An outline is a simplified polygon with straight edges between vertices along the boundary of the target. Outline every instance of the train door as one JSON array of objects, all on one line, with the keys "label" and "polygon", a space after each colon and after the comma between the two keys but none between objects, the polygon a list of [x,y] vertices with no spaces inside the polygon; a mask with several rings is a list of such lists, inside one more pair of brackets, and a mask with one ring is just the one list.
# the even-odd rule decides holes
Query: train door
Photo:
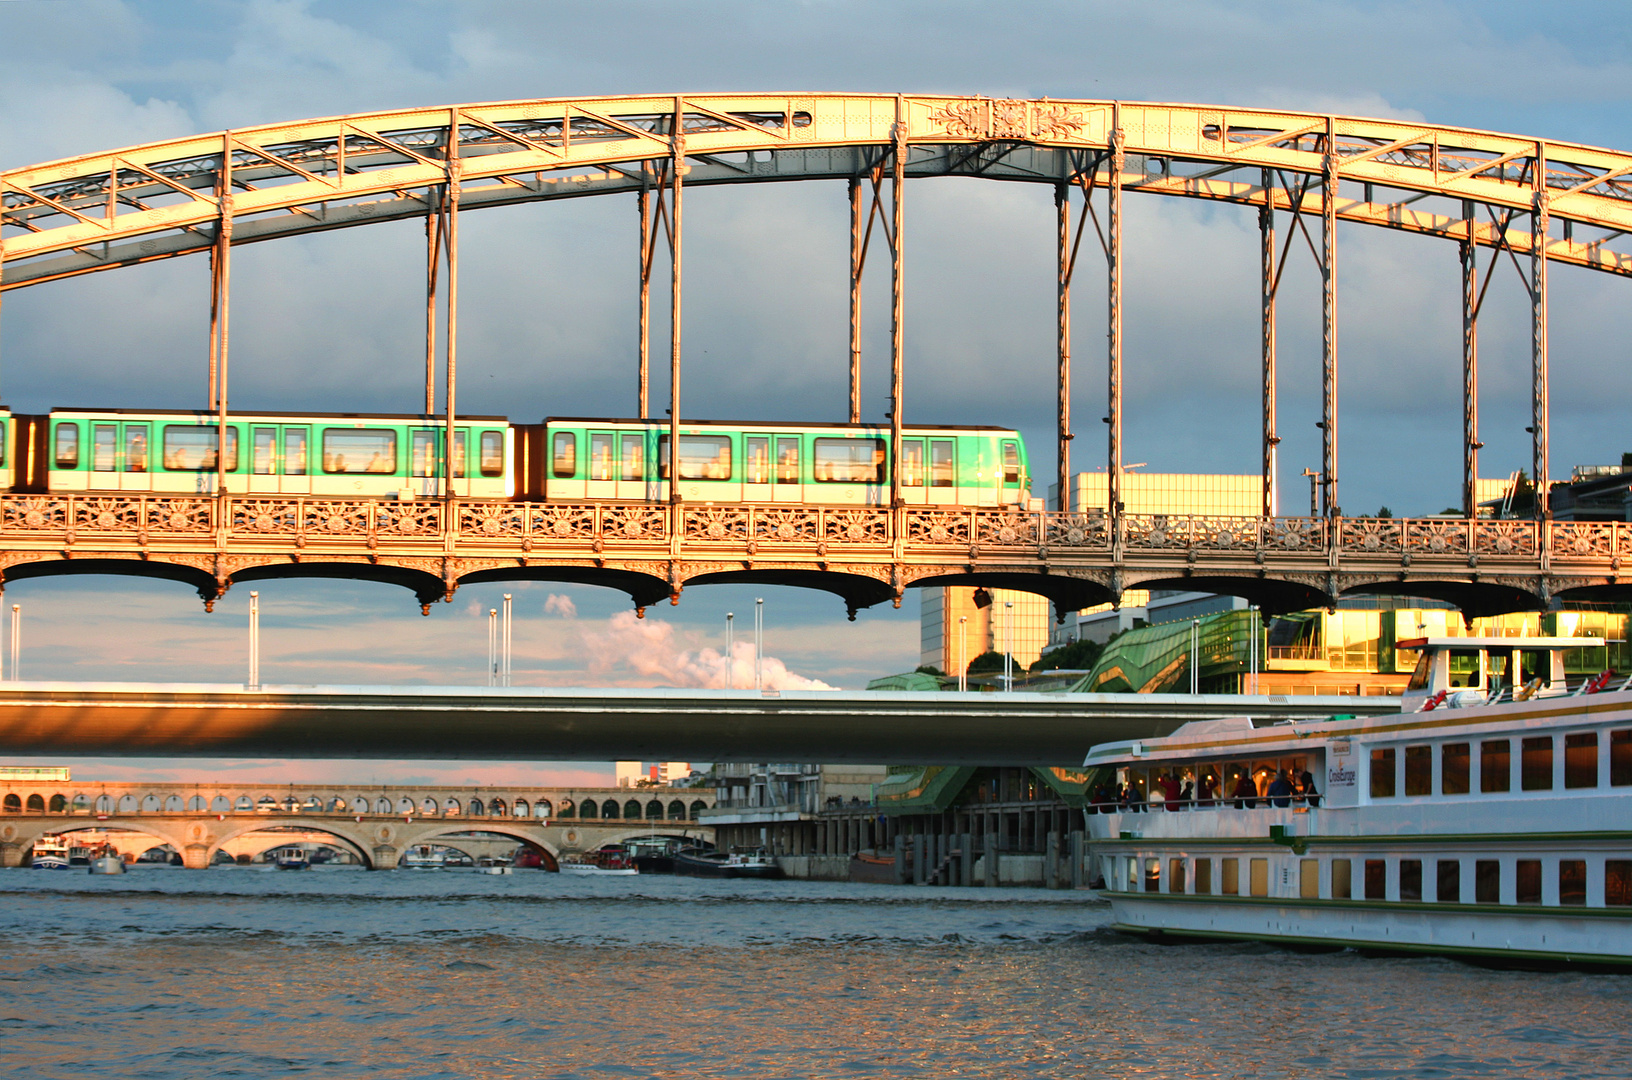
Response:
[{"label": "train door", "polygon": [[311,494],[311,480],[309,462],[310,428],[303,425],[284,425],[282,431],[281,474],[279,478],[279,489],[286,494]]},{"label": "train door", "polygon": [[120,435],[120,489],[130,491],[150,491],[153,487],[150,458],[151,436],[151,425],[145,422],[137,423],[122,423]]},{"label": "train door", "polygon": [[1021,466],[1018,441],[1010,439],[1001,440],[1001,503],[1005,505],[1022,504],[1026,502],[1027,493],[1022,489],[1025,480]]},{"label": "train door", "polygon": [[250,436],[250,474],[248,478],[248,489],[251,494],[265,494],[278,493],[281,487],[278,472],[278,430],[276,426],[251,425]]},{"label": "train door", "polygon": [[452,455],[452,489],[455,497],[470,498],[472,493],[469,467],[470,463],[469,445],[470,439],[469,429],[455,428]]},{"label": "train door", "polygon": [[955,505],[960,503],[958,485],[956,455],[956,440],[951,438],[933,438],[929,440],[928,502],[941,505]]},{"label": "train door", "polygon": [[91,490],[119,489],[118,423],[92,423],[91,428],[90,453],[90,474],[88,486]]},{"label": "train door", "polygon": [[647,457],[646,436],[644,431],[617,433],[618,449],[616,498],[628,500],[644,500],[647,496]]},{"label": "train door", "polygon": [[767,435],[745,435],[744,442],[743,498],[746,502],[760,504],[773,502],[771,457],[771,437]]},{"label": "train door", "polygon": [[416,497],[438,497],[441,493],[439,478],[439,451],[442,433],[436,428],[410,428],[409,490]]},{"label": "train door", "polygon": [[588,434],[588,448],[586,497],[592,499],[614,499],[618,497],[617,464],[615,454],[615,432],[591,430]]},{"label": "train door", "polygon": [[774,471],[773,500],[777,502],[803,502],[803,487],[800,437],[796,435],[779,435],[774,437],[774,452],[775,458]]},{"label": "train door", "polygon": [[918,438],[902,439],[901,450],[900,472],[902,495],[904,501],[910,504],[917,504],[927,502],[925,458],[925,440]]}]

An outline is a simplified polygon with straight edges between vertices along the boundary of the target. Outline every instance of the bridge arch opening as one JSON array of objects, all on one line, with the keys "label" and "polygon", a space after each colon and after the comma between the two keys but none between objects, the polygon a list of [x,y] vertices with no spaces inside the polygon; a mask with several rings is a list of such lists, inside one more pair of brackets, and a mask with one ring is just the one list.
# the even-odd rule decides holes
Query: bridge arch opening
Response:
[{"label": "bridge arch opening", "polygon": [[215,837],[208,848],[212,862],[217,852],[238,849],[236,853],[248,853],[253,858],[271,850],[292,845],[291,837],[303,834],[320,834],[334,840],[329,846],[346,851],[355,858],[364,869],[375,869],[371,845],[363,838],[352,835],[341,826],[320,820],[303,820],[297,816],[278,815],[242,821],[229,821]]},{"label": "bridge arch opening", "polygon": [[45,803],[41,795],[35,793],[29,795],[26,801],[25,807],[28,812],[33,813],[39,813],[43,814],[45,811]]}]

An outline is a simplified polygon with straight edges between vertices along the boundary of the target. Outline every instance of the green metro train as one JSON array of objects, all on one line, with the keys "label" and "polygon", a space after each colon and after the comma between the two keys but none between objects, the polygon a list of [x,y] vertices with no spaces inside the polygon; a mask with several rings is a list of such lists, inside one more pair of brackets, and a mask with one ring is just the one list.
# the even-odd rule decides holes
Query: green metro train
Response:
[{"label": "green metro train", "polygon": [[[442,496],[447,423],[424,415],[234,413],[226,429],[225,483],[228,493],[411,499]],[[217,482],[218,418],[205,412],[57,409],[46,415],[14,415],[0,408],[0,487],[17,492],[132,492],[214,494]],[[513,424],[501,416],[464,416],[455,421],[452,453],[453,495],[479,499],[573,502],[584,500],[667,502],[670,482],[669,427],[660,421],[551,418],[537,425]],[[877,506],[889,503],[892,469],[889,429],[875,425],[687,422],[679,433],[678,492],[688,502]],[[906,426],[899,465],[902,496],[908,504],[981,506],[1030,505],[1030,472],[1024,441],[1015,430],[966,426]]]}]

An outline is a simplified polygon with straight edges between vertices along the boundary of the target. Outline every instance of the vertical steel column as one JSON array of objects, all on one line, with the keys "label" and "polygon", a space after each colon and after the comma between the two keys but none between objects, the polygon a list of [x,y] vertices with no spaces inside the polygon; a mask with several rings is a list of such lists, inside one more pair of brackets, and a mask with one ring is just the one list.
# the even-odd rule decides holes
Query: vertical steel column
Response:
[{"label": "vertical steel column", "polygon": [[456,108],[450,110],[446,163],[447,177],[447,195],[444,208],[446,219],[444,233],[447,262],[447,320],[445,373],[446,381],[445,399],[446,425],[444,458],[445,496],[450,506],[444,527],[451,531],[456,527],[456,518],[452,511],[455,483],[455,440],[458,290],[458,216],[461,176],[459,152],[459,114]]},{"label": "vertical steel column", "polygon": [[1108,342],[1107,385],[1108,428],[1107,459],[1107,509],[1114,545],[1120,536],[1122,439],[1122,290],[1121,235],[1122,174],[1125,166],[1124,135],[1120,123],[1120,104],[1114,106],[1114,129],[1111,136],[1110,175],[1108,179],[1107,254]]},{"label": "vertical steel column", "polygon": [[852,176],[849,182],[850,216],[851,233],[850,242],[850,328],[849,361],[850,385],[849,423],[860,423],[861,407],[861,380],[860,371],[861,349],[861,275],[863,266],[861,181],[859,176]]},{"label": "vertical steel column", "polygon": [[1274,216],[1273,174],[1267,168],[1262,175],[1265,200],[1259,215],[1261,251],[1262,475],[1262,516],[1269,519],[1278,515],[1277,458],[1279,438],[1277,434],[1277,331],[1276,308],[1277,263]]},{"label": "vertical steel column", "polygon": [[216,496],[224,499],[226,492],[228,433],[227,421],[230,324],[230,260],[232,236],[232,139],[229,131],[223,135],[222,159],[219,177],[218,220],[215,253],[213,290],[216,302],[212,317],[212,350],[215,372],[215,400],[213,404],[217,412]]},{"label": "vertical steel column", "polygon": [[670,205],[671,245],[671,388],[669,462],[671,505],[675,507],[672,536],[678,538],[682,531],[682,520],[679,508],[681,393],[682,290],[682,201],[684,158],[683,101],[676,95],[671,136],[671,198]]},{"label": "vertical steel column", "polygon": [[643,162],[641,168],[641,189],[638,195],[640,235],[639,284],[638,396],[637,418],[645,419],[649,412],[649,332],[651,253],[651,219],[650,166]]},{"label": "vertical steel column", "polygon": [[1057,215],[1057,347],[1058,373],[1057,393],[1058,483],[1057,509],[1064,514],[1071,510],[1070,478],[1071,404],[1071,377],[1070,284],[1071,274],[1069,185],[1062,182],[1056,185],[1055,196]]},{"label": "vertical steel column", "polygon": [[1533,479],[1535,490],[1535,512],[1538,520],[1550,519],[1549,490],[1549,436],[1548,308],[1546,248],[1550,223],[1546,174],[1545,146],[1538,142],[1535,155],[1531,263],[1532,335],[1532,425]]},{"label": "vertical steel column", "polygon": [[890,473],[891,508],[902,506],[900,467],[903,418],[904,337],[903,331],[904,239],[902,224],[904,198],[903,187],[905,158],[907,150],[904,98],[898,95],[896,101],[892,178],[892,216],[890,234],[892,241],[892,343]]},{"label": "vertical steel column", "polygon": [[434,415],[435,395],[436,311],[438,288],[438,274],[441,252],[441,201],[436,185],[428,185],[426,196],[428,209],[426,220],[427,254],[425,339],[425,401],[424,414],[428,419]]},{"label": "vertical steel column", "polygon": [[1478,294],[1477,283],[1477,249],[1474,239],[1475,222],[1473,203],[1464,201],[1465,236],[1460,245],[1460,255],[1462,276],[1464,439],[1463,468],[1463,496],[1465,517],[1471,519],[1477,516],[1478,451],[1483,446],[1478,440],[1478,368],[1477,345]]},{"label": "vertical steel column", "polygon": [[1338,163],[1335,147],[1335,118],[1328,117],[1326,128],[1325,165],[1323,186],[1322,251],[1323,338],[1323,412],[1322,429],[1323,461],[1320,482],[1323,498],[1322,512],[1327,519],[1336,516],[1340,509],[1337,503],[1337,401],[1338,353],[1336,291],[1336,201],[1338,190]]}]

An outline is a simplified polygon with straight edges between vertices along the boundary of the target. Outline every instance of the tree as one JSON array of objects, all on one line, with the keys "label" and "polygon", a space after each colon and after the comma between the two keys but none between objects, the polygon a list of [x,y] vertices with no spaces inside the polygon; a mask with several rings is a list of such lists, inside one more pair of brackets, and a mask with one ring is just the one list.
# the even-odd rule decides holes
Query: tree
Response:
[{"label": "tree", "polygon": [[1088,640],[1078,640],[1046,653],[1031,665],[1030,672],[1056,670],[1085,670],[1093,668],[1103,651],[1104,646],[1100,643]]},{"label": "tree", "polygon": [[1390,519],[1394,516],[1390,508],[1385,505],[1380,507],[1375,516],[1380,519]]},{"label": "tree", "polygon": [[966,671],[970,675],[990,673],[1002,673],[1005,667],[1005,654],[990,650],[979,655],[970,662]]},{"label": "tree", "polygon": [[915,673],[920,673],[938,677],[945,677],[946,673],[934,665],[920,665],[915,669]]}]

